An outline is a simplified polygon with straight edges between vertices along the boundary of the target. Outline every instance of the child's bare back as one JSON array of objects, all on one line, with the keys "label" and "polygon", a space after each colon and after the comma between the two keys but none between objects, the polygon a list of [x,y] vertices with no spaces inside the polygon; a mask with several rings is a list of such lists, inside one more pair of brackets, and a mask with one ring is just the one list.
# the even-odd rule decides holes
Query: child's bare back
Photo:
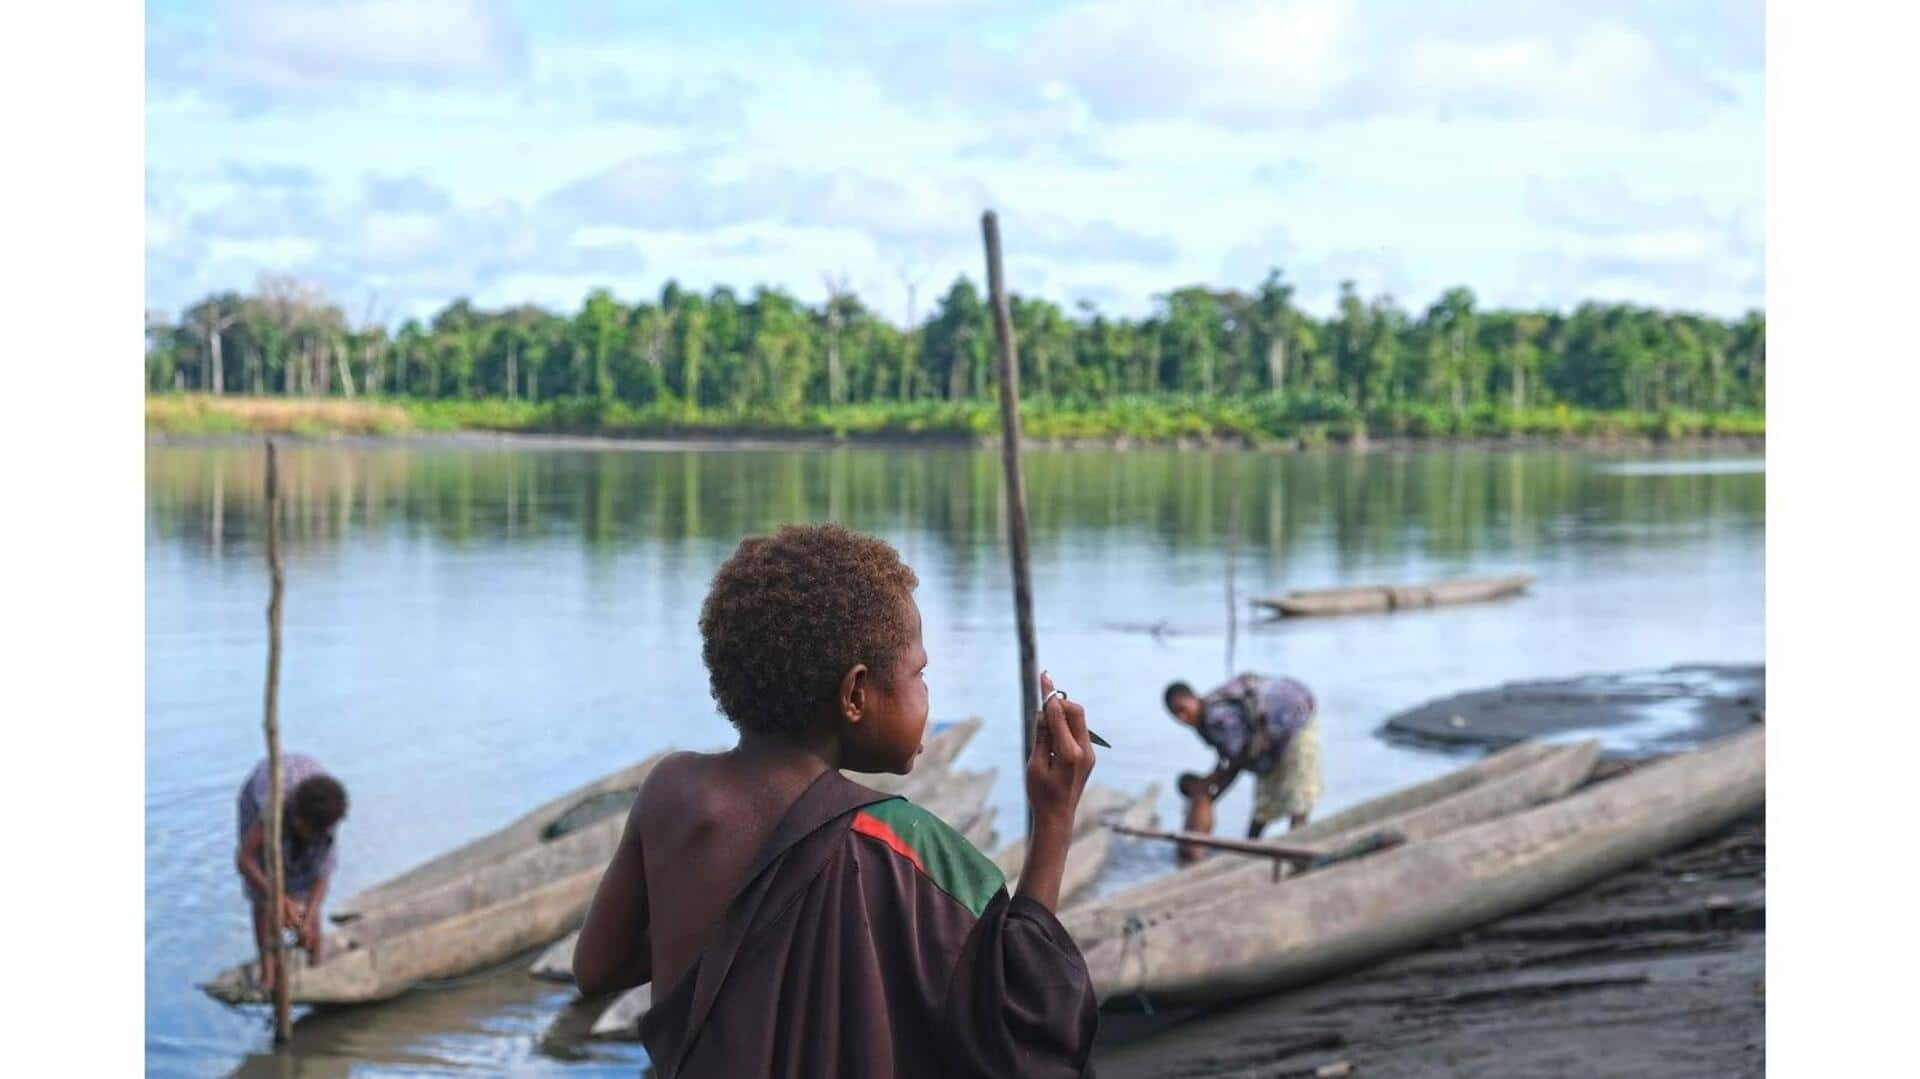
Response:
[{"label": "child's bare back", "polygon": [[639,834],[652,940],[653,975],[657,992],[670,989],[693,963],[782,815],[824,767],[806,772],[748,760],[738,750],[713,754],[678,753],[659,763],[636,800],[628,835]]}]

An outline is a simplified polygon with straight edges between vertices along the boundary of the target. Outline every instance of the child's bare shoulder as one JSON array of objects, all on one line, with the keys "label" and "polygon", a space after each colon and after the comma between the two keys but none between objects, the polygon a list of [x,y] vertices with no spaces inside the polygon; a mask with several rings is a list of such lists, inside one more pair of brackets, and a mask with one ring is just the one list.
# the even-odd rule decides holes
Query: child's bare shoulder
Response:
[{"label": "child's bare shoulder", "polygon": [[677,751],[663,758],[650,772],[642,785],[635,802],[634,813],[649,816],[662,813],[683,814],[699,809],[710,799],[711,779],[718,755],[688,751]]}]

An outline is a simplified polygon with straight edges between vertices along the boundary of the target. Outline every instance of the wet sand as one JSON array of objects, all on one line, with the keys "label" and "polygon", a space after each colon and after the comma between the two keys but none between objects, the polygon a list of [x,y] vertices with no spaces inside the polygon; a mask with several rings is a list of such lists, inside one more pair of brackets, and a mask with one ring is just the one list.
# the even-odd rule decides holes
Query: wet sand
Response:
[{"label": "wet sand", "polygon": [[1765,827],[1762,813],[1739,822],[1725,832],[1544,906],[1329,982],[1207,1014],[1141,1016],[1116,1006],[1103,1020],[1102,1043],[1094,1059],[1104,1079],[1272,1078],[1351,1074],[1372,1079],[1423,1076],[1760,1076],[1765,1072]]}]

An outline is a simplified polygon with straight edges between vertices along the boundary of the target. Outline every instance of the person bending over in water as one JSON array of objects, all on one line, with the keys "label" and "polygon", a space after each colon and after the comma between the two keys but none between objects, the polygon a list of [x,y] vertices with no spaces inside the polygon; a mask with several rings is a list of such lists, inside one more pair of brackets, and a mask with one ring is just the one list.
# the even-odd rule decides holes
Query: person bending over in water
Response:
[{"label": "person bending over in water", "polygon": [[347,792],[314,758],[290,752],[280,758],[283,796],[282,843],[285,892],[280,912],[269,912],[270,880],[266,854],[266,815],[269,796],[268,761],[260,761],[240,787],[237,802],[239,844],[235,860],[252,913],[255,940],[259,951],[262,989],[270,994],[278,973],[273,966],[273,934],[292,928],[313,964],[322,961],[322,906],[337,861],[333,831],[347,812]]},{"label": "person bending over in water", "polygon": [[[1201,697],[1186,682],[1173,682],[1162,697],[1170,715],[1192,729],[1219,757],[1210,775],[1181,774],[1177,787],[1190,802],[1185,830],[1204,833],[1213,830],[1213,806],[1242,770],[1252,771],[1258,778],[1247,838],[1259,839],[1270,821],[1285,815],[1294,829],[1305,825],[1321,790],[1321,772],[1316,700],[1306,686],[1295,679],[1244,673]],[[1203,852],[1191,844],[1181,844],[1177,855],[1182,863],[1199,860]]]},{"label": "person bending over in water", "polygon": [[650,982],[655,990],[640,1033],[659,1076],[1078,1076],[1088,1074],[1097,1001],[1081,953],[1054,915],[1075,809],[1095,760],[1083,711],[1043,679],[1046,703],[1025,778],[1034,829],[1016,894],[1009,896],[997,867],[945,822],[905,799],[873,792],[840,772],[907,774],[920,750],[930,710],[915,576],[888,544],[832,524],[795,526],[743,541],[715,576],[699,619],[713,696],[738,733],[738,745],[720,754],[677,753],[660,762],[641,787],[619,847],[594,896],[572,962],[582,994],[606,993]]}]

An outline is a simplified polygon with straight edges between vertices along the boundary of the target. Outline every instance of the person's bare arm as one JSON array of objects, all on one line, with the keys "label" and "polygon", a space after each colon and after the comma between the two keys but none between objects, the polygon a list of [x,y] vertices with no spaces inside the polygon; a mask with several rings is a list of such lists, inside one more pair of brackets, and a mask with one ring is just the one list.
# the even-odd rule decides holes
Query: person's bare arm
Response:
[{"label": "person's bare arm", "polygon": [[245,878],[263,895],[271,895],[271,884],[268,878],[263,855],[265,838],[264,822],[256,820],[246,832],[236,853],[236,866]]},{"label": "person's bare arm", "polygon": [[[1018,895],[1032,899],[1050,910],[1056,910],[1077,807],[1095,761],[1083,707],[1067,699],[1053,699],[1045,706],[1025,777],[1032,821],[1032,834],[1018,884]],[[1050,676],[1043,673],[1041,681],[1042,696],[1050,697],[1054,689]]]},{"label": "person's bare arm", "polygon": [[301,923],[298,930],[302,945],[315,963],[321,960],[322,929],[321,912],[330,883],[331,873],[322,873],[317,880],[306,905]]},{"label": "person's bare arm", "polygon": [[1210,798],[1217,799],[1222,797],[1241,772],[1240,766],[1222,757],[1213,773],[1206,777],[1206,784]]},{"label": "person's bare arm", "polygon": [[578,989],[584,996],[615,992],[652,981],[648,899],[641,834],[640,811],[645,798],[636,798],[615,854],[596,891],[573,953],[573,971]]}]

